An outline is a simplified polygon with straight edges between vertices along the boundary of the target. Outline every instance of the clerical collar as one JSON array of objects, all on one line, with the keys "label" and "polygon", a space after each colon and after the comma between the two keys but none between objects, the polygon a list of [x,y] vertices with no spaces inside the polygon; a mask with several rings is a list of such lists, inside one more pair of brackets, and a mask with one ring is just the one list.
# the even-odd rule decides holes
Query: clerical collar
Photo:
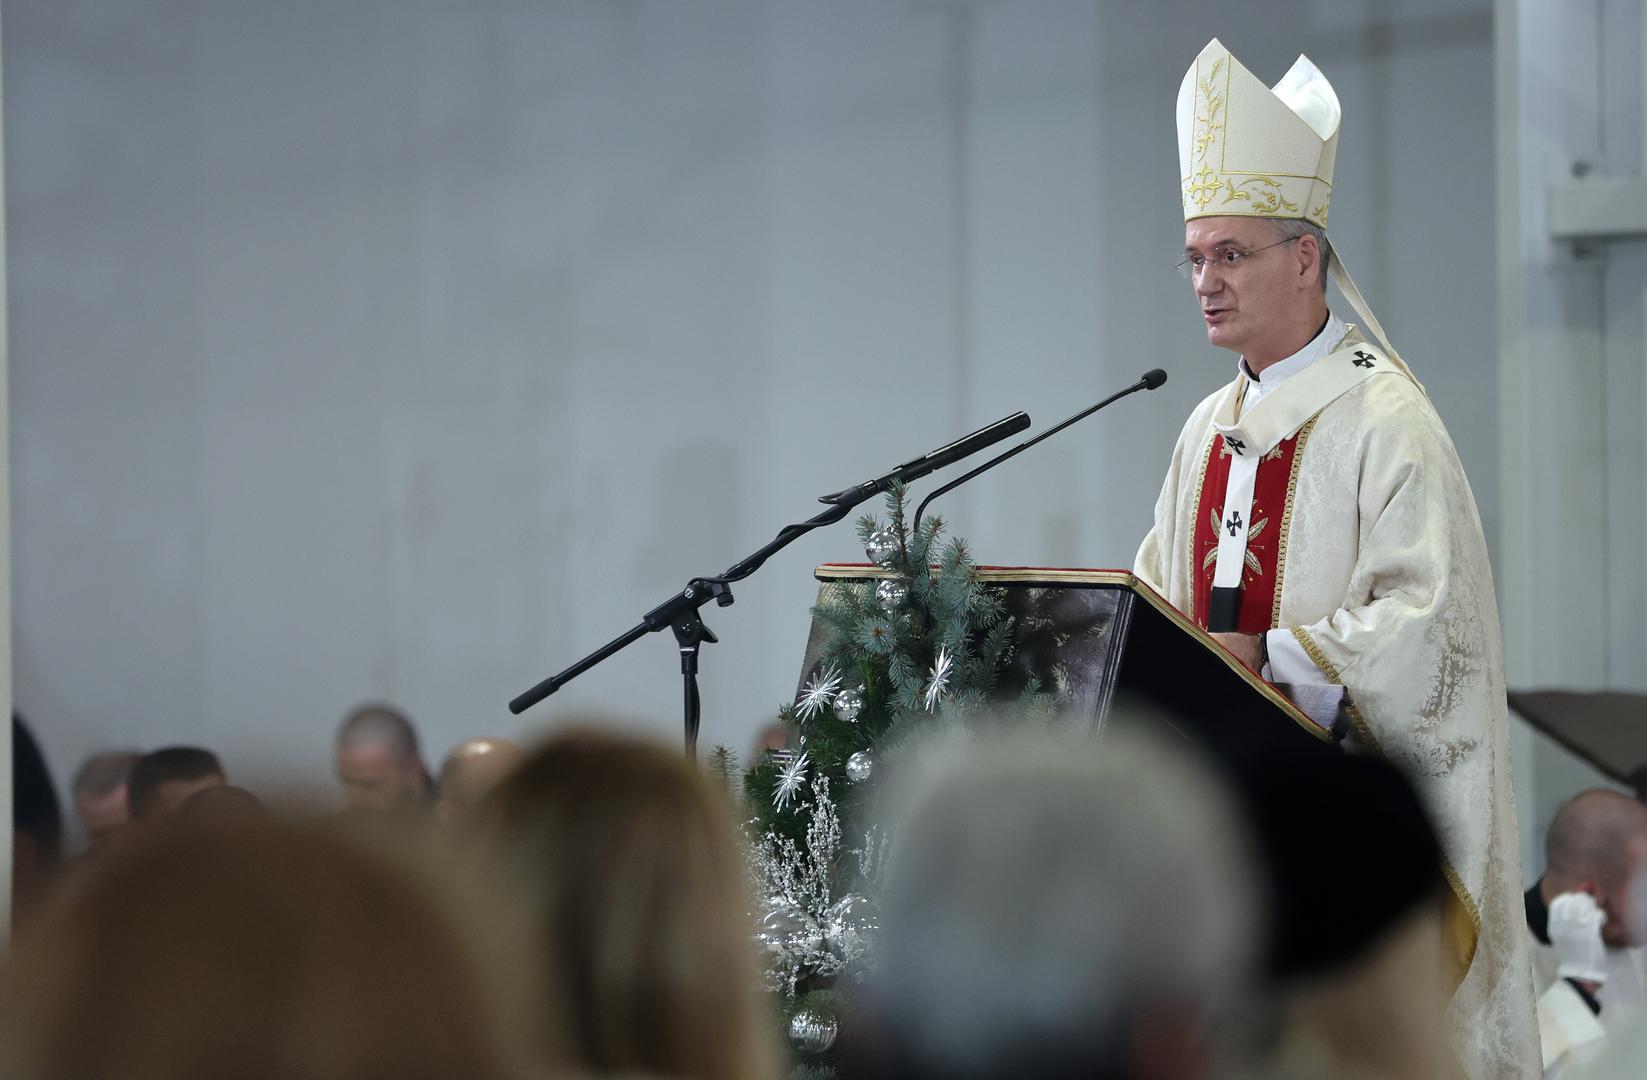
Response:
[{"label": "clerical collar", "polygon": [[1320,332],[1302,349],[1288,357],[1264,369],[1260,376],[1248,370],[1244,357],[1238,361],[1238,370],[1249,379],[1248,406],[1255,404],[1257,399],[1275,390],[1288,378],[1296,374],[1330,351],[1331,347],[1339,342],[1348,331],[1348,325],[1330,312]]},{"label": "clerical collar", "polygon": [[1548,932],[1548,908],[1542,896],[1543,879],[1541,878],[1524,893],[1524,904],[1527,923],[1530,931],[1541,944],[1548,946],[1551,942]]}]

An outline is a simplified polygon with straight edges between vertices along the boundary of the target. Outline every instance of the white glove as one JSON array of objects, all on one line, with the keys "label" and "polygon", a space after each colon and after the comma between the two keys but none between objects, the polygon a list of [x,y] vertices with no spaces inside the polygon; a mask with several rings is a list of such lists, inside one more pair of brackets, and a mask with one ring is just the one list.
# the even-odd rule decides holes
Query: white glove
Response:
[{"label": "white glove", "polygon": [[1550,902],[1548,909],[1548,934],[1559,960],[1558,976],[1599,984],[1607,980],[1605,968],[1606,949],[1601,936],[1601,929],[1607,917],[1588,893],[1570,892],[1559,895]]}]

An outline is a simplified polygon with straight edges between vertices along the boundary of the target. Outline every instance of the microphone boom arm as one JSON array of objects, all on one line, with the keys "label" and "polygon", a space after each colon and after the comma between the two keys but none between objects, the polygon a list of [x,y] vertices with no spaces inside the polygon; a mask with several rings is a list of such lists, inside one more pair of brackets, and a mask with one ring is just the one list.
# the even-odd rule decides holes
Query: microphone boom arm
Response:
[{"label": "microphone boom arm", "polygon": [[1167,378],[1163,369],[1152,369],[1132,385],[1055,425],[1044,432],[1014,447],[961,476],[937,488],[927,495],[918,506],[913,519],[912,531],[917,530],[927,505],[934,499],[1000,464],[1116,401],[1140,390],[1153,390],[1164,384]]}]

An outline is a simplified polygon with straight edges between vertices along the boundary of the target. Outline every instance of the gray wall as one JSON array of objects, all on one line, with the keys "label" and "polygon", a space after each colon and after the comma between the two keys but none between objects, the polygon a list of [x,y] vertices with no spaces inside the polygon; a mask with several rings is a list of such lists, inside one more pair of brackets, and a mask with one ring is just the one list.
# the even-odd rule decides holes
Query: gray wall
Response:
[{"label": "gray wall", "polygon": [[[812,498],[1020,407],[1045,425],[1159,364],[1173,376],[1166,388],[1077,428],[942,504],[985,563],[1129,565],[1183,415],[1232,371],[1233,358],[1206,347],[1185,285],[1171,272],[1181,231],[1172,107],[1181,72],[1213,33],[1269,80],[1304,50],[1332,77],[1346,108],[1332,230],[1374,306],[1448,418],[1492,533],[1498,508],[1491,271],[1491,2],[1131,3],[1064,0],[777,0],[544,2],[7,0],[3,63],[12,317],[16,695],[61,772],[95,745],[198,740],[223,751],[232,772],[324,778],[331,725],[357,699],[387,696],[416,715],[435,754],[470,732],[518,730],[502,706],[516,691],[616,634],[692,573],[715,571],[814,509]],[[844,525],[785,551],[709,620],[724,641],[704,654],[705,740],[742,746],[795,684],[818,561],[862,557]],[[581,706],[612,708],[673,733],[679,701],[672,642],[655,636],[580,681],[531,720],[541,728]]]}]

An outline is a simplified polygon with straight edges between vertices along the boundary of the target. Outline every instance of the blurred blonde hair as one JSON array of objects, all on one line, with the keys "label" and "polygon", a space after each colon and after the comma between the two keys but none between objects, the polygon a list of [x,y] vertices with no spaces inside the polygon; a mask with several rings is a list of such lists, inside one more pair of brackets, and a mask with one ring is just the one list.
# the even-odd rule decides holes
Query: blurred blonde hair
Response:
[{"label": "blurred blonde hair", "polygon": [[0,977],[0,1076],[47,1080],[200,1080],[229,1076],[242,1080],[431,1080],[520,1077],[481,952],[462,934],[452,902],[398,863],[332,835],[261,821],[235,829],[180,829],[135,850],[70,891],[19,943]]},{"label": "blurred blonde hair", "polygon": [[512,883],[531,909],[528,934],[541,960],[543,990],[561,1013],[544,1035],[546,1059],[587,1074],[651,1074],[698,1080],[765,1080],[777,1074],[767,1038],[770,1020],[759,1001],[741,853],[726,800],[674,748],[585,728],[555,736],[538,747],[476,807],[469,829],[490,874]]}]

